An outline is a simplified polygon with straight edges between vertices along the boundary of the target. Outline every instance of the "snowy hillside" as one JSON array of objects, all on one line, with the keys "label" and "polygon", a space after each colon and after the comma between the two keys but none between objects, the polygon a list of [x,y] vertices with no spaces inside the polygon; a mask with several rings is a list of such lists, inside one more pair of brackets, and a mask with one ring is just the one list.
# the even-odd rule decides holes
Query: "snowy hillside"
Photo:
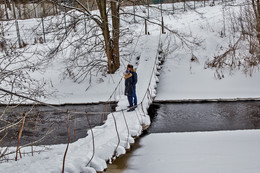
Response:
[{"label": "snowy hillside", "polygon": [[[163,14],[164,22],[166,27],[165,34],[160,34],[160,26],[148,22],[148,31],[150,35],[144,35],[144,19],[136,17],[137,22],[135,24],[133,16],[123,16],[121,26],[126,31],[122,37],[123,43],[129,43],[121,47],[121,68],[114,74],[95,73],[81,82],[76,82],[64,75],[70,57],[74,52],[73,46],[80,46],[76,40],[82,35],[87,34],[84,29],[84,23],[80,23],[80,27],[68,34],[66,42],[61,45],[61,49],[68,47],[70,48],[45,62],[41,55],[47,52],[62,39],[59,35],[46,34],[46,43],[40,44],[37,36],[42,36],[41,24],[41,19],[34,19],[18,21],[23,31],[21,35],[27,45],[21,50],[23,56],[32,60],[31,62],[44,62],[41,68],[29,70],[27,75],[32,76],[36,81],[42,81],[46,84],[44,89],[50,94],[41,97],[42,101],[55,104],[72,103],[89,103],[105,101],[119,101],[117,111],[108,115],[107,119],[103,125],[93,128],[93,131],[88,130],[88,136],[70,144],[66,161],[65,172],[81,172],[92,173],[98,171],[102,171],[107,168],[107,164],[117,157],[125,153],[135,141],[134,138],[140,135],[143,127],[150,125],[150,119],[146,111],[155,96],[157,101],[171,100],[178,101],[182,100],[225,99],[260,99],[260,93],[260,73],[257,69],[252,72],[252,77],[239,70],[222,69],[220,73],[216,73],[215,69],[205,68],[205,64],[219,54],[224,52],[236,39],[237,35],[231,34],[229,22],[223,19],[223,8],[221,4],[203,7],[203,3],[199,2],[195,11],[190,9],[183,11],[183,3],[175,3],[176,11],[172,12],[173,4],[165,4],[161,6],[166,10]],[[244,147],[251,148],[242,153],[248,157],[257,158],[253,150],[259,153],[259,140],[253,140],[259,136],[259,130],[246,132],[226,133],[211,132],[211,134],[199,133],[192,137],[193,133],[184,133],[158,136],[154,135],[145,139],[150,143],[154,140],[165,143],[176,144],[175,153],[169,153],[170,149],[160,150],[165,146],[154,143],[159,151],[172,154],[166,159],[171,159],[172,155],[176,156],[176,163],[194,151],[190,150],[184,153],[177,152],[190,147],[189,143],[205,146],[195,151],[189,164],[194,166],[192,161],[204,156],[200,163],[211,160],[204,159],[212,153],[207,141],[214,142],[215,136],[222,135],[226,141],[219,141],[214,145],[227,145],[241,142],[237,136],[249,136],[247,144],[236,145],[235,149],[230,151],[231,157],[226,159],[231,160],[238,156],[235,153]],[[17,161],[13,160],[17,148],[13,147],[8,148],[8,152],[15,152],[7,157],[0,165],[0,172],[61,172],[64,153],[67,145],[61,144],[60,145],[44,146],[35,147],[36,152],[34,156],[30,154],[23,154],[24,157]],[[135,111],[126,113],[127,101],[123,94],[124,82],[118,83],[122,78],[127,63],[132,63],[137,69],[138,77],[137,92],[139,105]],[[13,20],[5,23],[10,29],[5,33],[10,42],[16,41],[15,25]],[[149,20],[155,23],[160,23],[162,13],[156,8],[150,8]],[[165,58],[164,63],[161,67],[157,66],[158,44],[162,40],[159,50],[163,52]],[[46,18],[46,25],[58,27],[54,23],[65,19],[61,16]],[[136,8],[136,14],[147,18],[147,7],[141,7]],[[104,60],[104,51],[96,54],[91,54],[89,61],[97,59]],[[165,160],[156,160],[158,168],[163,165],[163,168],[158,170],[168,170],[169,165],[162,164]],[[239,6],[229,6],[226,10],[235,12],[239,10]],[[31,147],[21,148],[21,153],[31,152]],[[80,18],[79,12],[71,12],[71,16],[76,15]],[[214,162],[205,172],[216,167]],[[218,148],[213,154],[217,154],[223,148]],[[133,7],[126,7],[125,11],[131,11]],[[223,23],[225,23],[225,36],[223,36]],[[259,171],[259,168],[255,168],[250,172]],[[155,85],[159,74],[159,84]],[[195,169],[198,173],[204,169]],[[243,49],[237,50],[242,55]],[[1,87],[7,86],[2,81]],[[226,157],[225,152],[219,157]],[[34,28],[37,32],[29,32]],[[231,169],[227,166],[226,173]],[[202,142],[196,143],[198,138]],[[243,158],[237,161],[244,162]],[[187,161],[180,162],[185,165]],[[68,16],[67,20],[73,20]],[[6,149],[0,148],[0,152]],[[16,68],[14,64],[11,68]],[[173,140],[168,140],[169,136]],[[253,166],[257,165],[253,161]],[[242,168],[247,167],[242,164]],[[161,69],[158,73],[157,68]]]},{"label": "snowy hillside", "polygon": [[[235,70],[226,69],[220,70],[224,78],[219,79],[214,69],[205,68],[205,62],[212,59],[226,49],[235,40],[234,35],[230,33],[232,27],[229,20],[223,21],[223,7],[219,4],[218,6],[201,8],[197,9],[197,13],[190,11],[183,14],[179,14],[174,17],[166,17],[165,23],[180,31],[184,31],[188,34],[189,32],[203,41],[201,46],[193,48],[191,51],[186,51],[177,45],[175,51],[171,53],[166,57],[165,64],[162,69],[160,80],[158,87],[158,94],[155,100],[172,100],[176,101],[185,100],[227,100],[260,99],[260,73],[257,68],[253,70],[252,75],[244,72],[242,68],[239,70],[235,69]],[[228,7],[225,9],[228,16],[228,12],[235,13],[239,13],[240,7]],[[221,33],[223,31],[223,22],[226,22],[226,36],[222,38]],[[192,53],[197,58],[196,61],[192,60]],[[244,54],[247,52],[242,50],[238,53]]]},{"label": "snowy hillside", "polygon": [[[165,26],[179,35],[173,34],[166,29],[165,39],[162,43],[164,53],[166,56],[165,63],[162,69],[156,100],[225,99],[247,98],[260,99],[259,84],[259,72],[256,67],[252,72],[245,74],[243,69],[239,70],[235,69],[231,71],[228,69],[219,70],[217,75],[215,69],[205,68],[205,63],[221,53],[229,47],[229,45],[235,41],[237,36],[232,33],[232,25],[228,17],[231,13],[238,13],[240,9],[238,6],[228,6],[224,8],[221,3],[211,7],[207,3],[205,8],[203,2],[196,3],[196,10],[192,10],[193,6],[193,2],[190,2],[186,12],[183,11],[183,3],[175,3],[173,12],[173,4],[162,4],[164,10],[163,15]],[[45,18],[44,21],[37,19],[24,20],[18,21],[20,29],[21,40],[28,46],[19,50],[25,58],[38,65],[39,70],[33,70],[28,72],[32,78],[39,82],[38,89],[45,84],[45,90],[47,94],[43,95],[41,101],[54,104],[73,103],[90,103],[110,100],[113,101],[122,93],[123,84],[121,82],[121,91],[117,91],[112,98],[109,98],[111,94],[121,78],[126,65],[130,62],[138,69],[138,58],[147,42],[144,42],[144,19],[138,17],[121,15],[122,19],[121,26],[123,30],[127,30],[121,40],[126,43],[131,43],[121,47],[121,67],[114,75],[106,75],[102,72],[95,74],[98,69],[93,71],[91,75],[83,77],[84,81],[77,82],[73,79],[68,78],[68,68],[72,68],[70,58],[74,53],[73,49],[77,46],[73,41],[86,34],[86,30],[84,27],[84,22],[79,24],[75,31],[70,31],[66,42],[60,46],[69,48],[60,53],[54,60],[46,54],[58,44],[61,38],[59,35],[67,31],[64,30],[47,33],[52,27],[65,20],[69,23],[75,20],[70,16],[82,17],[79,12],[71,12],[65,19],[63,15],[59,16]],[[7,28],[4,35],[8,42],[17,42],[16,26],[14,21],[3,22],[3,26]],[[156,23],[161,23],[161,11],[151,6],[149,9],[149,20]],[[140,6],[136,8],[136,14],[146,18],[148,15],[147,7]],[[148,32],[155,36],[160,27],[148,22]],[[91,54],[89,56],[91,62],[98,57],[104,61],[104,52]],[[180,39],[197,42],[200,46],[195,44],[185,45]],[[132,7],[125,7],[125,12],[132,12]],[[46,43],[39,44],[45,35]],[[43,34],[43,22],[46,34]],[[5,83],[1,83],[2,87],[5,88]],[[7,67],[11,70],[17,67]],[[222,18],[225,13],[227,19]],[[235,1],[239,3],[244,1]],[[225,28],[225,37],[223,34]],[[244,54],[241,50],[239,53]],[[137,23],[133,23],[135,19]],[[252,73],[252,77],[248,75]]]}]

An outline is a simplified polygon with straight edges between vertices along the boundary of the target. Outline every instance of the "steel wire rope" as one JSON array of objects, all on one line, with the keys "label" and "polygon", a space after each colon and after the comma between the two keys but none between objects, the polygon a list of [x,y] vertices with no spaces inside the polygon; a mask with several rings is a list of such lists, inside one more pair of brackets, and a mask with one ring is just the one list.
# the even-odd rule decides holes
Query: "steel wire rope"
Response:
[{"label": "steel wire rope", "polygon": [[[7,93],[11,95],[14,95],[18,97],[23,98],[27,100],[34,101],[32,102],[38,103],[45,106],[52,108],[58,111],[60,111],[66,113],[66,110],[59,108],[56,106],[52,104],[51,104],[31,98],[27,96],[22,95],[14,92],[9,91],[0,87],[0,91]],[[156,57],[155,60],[152,72],[150,76],[150,81],[149,79],[148,87],[150,86],[153,75],[153,74],[155,67],[157,59]],[[109,98],[105,103],[107,103],[112,100],[111,99],[113,95],[118,87],[123,78],[124,77],[122,77],[118,84]],[[94,114],[107,113],[112,113],[110,112],[87,112],[90,114]],[[147,91],[146,91],[141,102],[137,105],[140,105],[144,100],[145,96],[147,93]],[[85,112],[76,111],[73,113],[80,114],[84,114]],[[119,112],[123,110],[128,110],[128,108],[123,108],[125,109],[121,109],[113,112]],[[161,34],[158,36],[161,37]],[[157,53],[158,55],[158,50]],[[160,46],[160,43],[159,44]],[[156,56],[157,58],[157,55]]]},{"label": "steel wire rope", "polygon": [[[121,85],[120,85],[122,81],[123,77],[122,76],[116,87],[113,91],[108,100],[107,99],[107,104],[109,104],[111,100],[111,99],[113,96],[113,94],[115,98],[115,94],[117,90],[118,88],[119,90],[119,95],[120,93]],[[115,154],[118,147],[119,147],[120,141],[120,137],[117,126],[117,122],[115,117],[113,113],[114,112],[111,112],[112,114],[115,125],[115,127],[118,139],[118,142],[116,147],[114,153]],[[123,112],[123,111],[127,109],[122,109],[118,111],[115,112],[120,112],[121,110],[124,118],[124,122],[125,121],[128,132],[128,135],[127,142],[128,144],[129,136],[129,128],[127,122],[127,121]],[[143,29],[143,26],[141,30],[141,31],[138,37],[136,44],[135,43],[134,51],[132,51],[130,59],[129,63],[130,62],[133,56],[133,52],[135,51],[137,44],[139,41],[140,36],[141,38],[141,33]],[[90,163],[92,161],[93,157],[92,157],[89,162]]]},{"label": "steel wire rope", "polygon": [[[123,79],[123,76],[122,76],[116,87],[113,91],[108,100],[107,99],[107,104],[109,104],[111,100],[111,99],[113,96],[113,94],[115,98],[116,91],[119,89],[120,89],[120,85]],[[116,152],[117,149],[120,143],[120,138],[117,126],[116,119],[113,113],[114,112],[111,112],[112,114],[115,125],[117,135],[118,139],[118,143],[116,147],[114,152]],[[135,44],[134,51],[132,51],[130,59],[128,62],[130,62],[133,56],[133,53],[135,50],[139,41],[139,39],[141,36],[142,31],[144,27],[144,24],[141,30],[136,43]],[[115,112],[118,112],[126,110],[127,109],[122,109],[118,111]],[[127,127],[128,129],[128,124]],[[119,92],[120,94],[120,91]],[[126,122],[126,119],[125,120]]]},{"label": "steel wire rope", "polygon": [[[152,79],[154,71],[155,73],[155,68],[157,64],[156,63],[158,59],[157,56],[158,58],[158,53],[159,47],[161,43],[161,31],[159,37],[159,42],[157,50],[157,52],[153,67],[152,72],[150,76],[149,82],[145,95],[147,94],[147,91],[150,86]],[[144,95],[142,102],[143,102],[145,97]]]},{"label": "steel wire rope", "polygon": [[[127,62],[130,62],[132,60],[133,56],[133,52],[135,52],[135,50],[139,41],[139,40],[141,36],[142,30],[143,32],[144,24],[143,26],[138,37],[136,42],[135,45],[134,49],[131,53],[130,60]],[[122,82],[123,76],[122,76],[116,87],[113,91],[108,100],[107,101],[107,102],[111,101],[111,99],[115,92],[116,92],[117,88],[119,88],[120,83]]]},{"label": "steel wire rope", "polygon": [[136,111],[136,108],[135,110],[136,116],[138,120],[140,125],[142,125],[139,117]]},{"label": "steel wire rope", "polygon": [[128,145],[130,134],[129,128],[125,115],[123,110],[122,112],[124,119],[127,129],[127,133],[128,133],[126,144],[127,145],[126,148]]},{"label": "steel wire rope", "polygon": [[[2,91],[10,94],[13,95],[29,100],[33,101],[52,108],[59,111],[63,111],[66,112],[64,110],[59,108],[55,106],[38,100],[30,98],[26,96],[21,95],[16,93],[11,92],[2,88],[0,88],[0,91]],[[115,149],[115,153],[120,143],[120,138],[117,126],[117,123],[114,114],[116,112],[118,112],[123,111],[128,109],[126,108],[116,111],[112,112],[105,112],[107,113],[112,113],[113,119],[114,119],[115,127],[118,139],[118,141],[117,145]],[[148,84],[148,88],[150,87],[151,81],[154,73],[157,60],[158,53],[158,50],[156,56],[154,63],[152,72],[150,76],[150,79]],[[122,77],[119,82],[117,86],[113,92],[110,96],[107,102],[109,102],[111,99],[113,95],[116,91],[116,90],[119,86],[123,78],[124,77]],[[147,89],[143,97],[142,101],[137,105],[142,105],[143,112],[145,113],[144,110],[143,106],[143,102],[147,94],[148,89]],[[160,32],[159,39],[158,49],[159,51],[159,48],[161,40],[161,34]],[[93,114],[100,114],[100,112],[90,112],[88,113]],[[73,113],[77,114],[81,114],[84,112],[80,112],[76,111]],[[90,160],[87,165],[91,162],[94,156],[94,154]],[[92,137],[94,140],[93,130],[92,132]],[[140,124],[140,120],[138,116],[138,118]],[[94,145],[93,143],[93,149],[94,147],[95,143]],[[136,114],[138,113],[135,110]],[[105,113],[103,112],[101,112],[101,113]],[[137,46],[137,43],[136,44]]]},{"label": "steel wire rope", "polygon": [[[59,111],[66,113],[66,110],[59,108],[58,107],[53,105],[54,104],[49,104],[42,101],[40,101],[36,99],[30,98],[26,96],[21,95],[17,93],[11,92],[7,90],[0,87],[0,91],[23,98],[27,100],[33,101],[37,103],[41,104],[45,106],[47,106],[56,110]],[[117,85],[113,91],[109,98],[105,103],[110,102],[111,100],[111,99],[116,91],[119,87],[119,86],[122,81],[123,77],[121,77],[121,78]],[[133,56],[133,53],[135,50],[141,36],[141,35],[144,25],[143,25],[134,48],[134,51],[132,51],[130,61],[128,62],[130,62]],[[107,113],[112,113],[110,112],[87,112],[90,114],[94,114]],[[73,113],[82,114],[86,112],[80,112],[76,111]],[[122,109],[114,112],[120,112],[122,110],[128,110],[126,109]],[[149,85],[150,85],[152,76],[151,74],[150,79]],[[160,35],[159,37],[161,37],[161,32]],[[154,72],[154,68],[153,66],[153,70]],[[156,62],[156,59],[155,60]]]},{"label": "steel wire rope", "polygon": [[[143,119],[142,114],[140,111],[140,109],[137,109],[142,121],[142,125],[144,123]],[[143,114],[145,114],[144,111]]]},{"label": "steel wire rope", "polygon": [[[115,127],[118,139],[118,142],[114,152],[115,155],[116,151],[120,144],[120,137],[117,126],[117,122],[115,117],[113,113],[114,112],[111,112],[112,114],[115,125]],[[116,87],[110,96],[107,102],[109,104],[111,100],[111,99],[113,96],[113,94],[115,98],[115,94],[118,88],[120,89],[120,85],[122,81],[123,77],[124,76],[122,76]],[[136,45],[135,43],[134,51],[132,51],[130,59],[129,63],[130,62],[133,56],[133,52],[135,51],[137,44],[139,41],[139,39],[141,36],[142,31],[144,26],[143,26],[137,40]],[[115,112],[118,112],[122,111],[123,112],[124,110],[128,110],[126,109],[122,109]],[[126,121],[124,114],[123,113],[124,119]],[[128,126],[126,123],[127,127],[128,129]]]},{"label": "steel wire rope", "polygon": [[[27,100],[33,101],[40,104],[54,109],[58,111],[60,111],[65,113],[67,112],[63,109],[59,108],[56,106],[55,105],[46,103],[42,101],[40,101],[36,99],[31,98],[27,96],[24,96],[20,94],[13,92],[7,90],[0,87],[0,91],[23,98]],[[153,75],[153,71],[154,73],[155,69],[157,58],[156,58],[154,63],[152,72],[150,76],[150,79],[148,85],[148,89],[150,86]],[[105,103],[107,103],[112,100],[111,99],[113,95],[118,87],[123,78],[124,77],[122,77],[117,86],[114,90],[112,94],[111,94],[109,98]],[[110,112],[87,112],[90,114],[94,114],[107,113],[112,113]],[[144,100],[146,93],[147,95],[147,89],[146,91],[141,102],[137,105],[140,105]],[[128,108],[123,108],[125,109],[121,109],[113,112],[119,112],[123,110],[128,110]],[[82,114],[86,112],[82,112],[76,111],[73,113]],[[159,35],[160,39],[159,40],[161,39],[161,34]],[[157,57],[158,54],[158,50],[156,56]],[[160,40],[158,45],[159,46],[160,44]]]},{"label": "steel wire rope", "polygon": [[68,139],[67,144],[63,158],[62,173],[64,173],[65,169],[65,162],[67,161],[65,161],[67,153],[69,148],[70,140],[70,133],[69,128],[70,130],[69,125],[69,119],[70,113],[69,115],[69,110],[67,110],[67,125]]},{"label": "steel wire rope", "polygon": [[118,140],[117,146],[116,147],[114,151],[114,155],[116,155],[116,151],[119,146],[120,142],[120,138],[118,129],[117,124],[117,122],[113,112],[111,113],[114,120],[115,128],[117,134]]},{"label": "steel wire rope", "polygon": [[[57,107],[47,103],[39,101],[35,99],[30,98],[16,93],[13,93],[2,88],[0,88],[0,92],[1,91],[18,96],[35,102],[40,103],[47,106],[52,108],[56,110],[63,111],[65,110],[58,108]],[[126,107],[125,109],[121,109],[117,111],[113,112],[111,112],[113,117],[114,122],[117,135],[118,139],[118,142],[114,152],[115,155],[117,150],[120,144],[120,138],[117,125],[116,119],[114,115],[115,112],[118,112],[123,111],[128,109]],[[93,153],[91,158],[87,164],[87,167],[92,160],[93,160],[95,154],[94,147],[95,149],[94,137],[95,139],[94,134],[92,128],[91,128],[93,147]],[[151,83],[152,79],[154,73],[157,60],[158,52],[158,50],[156,56],[154,63],[153,68],[148,85],[148,87],[149,89]],[[148,90],[147,88],[142,100],[138,105],[142,105],[142,109],[144,113],[145,114],[143,106],[143,102],[147,94]],[[129,139],[129,130],[127,122],[125,118],[124,112],[123,114],[122,112],[126,125],[127,125],[128,133],[128,141]],[[160,46],[161,38],[161,33],[159,36],[159,42],[158,47]],[[81,114],[83,112],[78,112],[76,111],[73,113],[77,114]],[[139,123],[141,123],[136,111],[134,112],[136,113]],[[89,112],[92,114],[100,114],[97,112]],[[118,85],[116,86],[118,87],[123,78],[122,77]],[[110,99],[115,91],[114,89],[114,91],[110,97]],[[89,124],[91,123],[89,122],[88,122]],[[103,111],[102,113],[104,113]],[[107,113],[109,113],[108,111]]]},{"label": "steel wire rope", "polygon": [[94,134],[90,121],[89,122],[88,112],[86,112],[86,115],[89,127],[90,127],[92,138],[92,143],[93,151],[92,155],[90,159],[86,165],[86,168],[88,166],[93,159],[95,154],[95,141]]}]

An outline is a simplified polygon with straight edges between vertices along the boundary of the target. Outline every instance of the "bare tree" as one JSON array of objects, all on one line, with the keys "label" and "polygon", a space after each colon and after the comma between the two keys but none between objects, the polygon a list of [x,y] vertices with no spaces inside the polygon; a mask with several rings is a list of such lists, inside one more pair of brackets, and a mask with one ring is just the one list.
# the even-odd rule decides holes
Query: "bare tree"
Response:
[{"label": "bare tree", "polygon": [[[259,0],[248,0],[240,5],[239,3],[240,9],[240,13],[235,13],[230,10],[226,16],[227,24],[229,28],[230,42],[228,48],[225,48],[224,52],[220,54],[215,56],[212,60],[205,62],[206,68],[212,68],[216,69],[216,73],[217,77],[221,79],[224,75],[222,70],[227,68],[231,71],[238,69],[243,70],[247,74],[252,75],[254,71],[259,70],[260,58],[260,43],[259,36],[260,38],[259,17],[259,6]],[[234,5],[226,5],[225,9],[231,9]]]},{"label": "bare tree", "polygon": [[[96,1],[97,5],[100,15],[95,14],[87,8],[84,4],[77,0],[76,1],[80,7],[78,8],[72,4],[66,5],[59,4],[61,7],[70,9],[74,9],[83,13],[85,17],[84,16],[84,20],[89,20],[91,19],[100,30],[103,37],[105,52],[107,57],[107,69],[108,73],[113,73],[118,69],[120,65],[119,56],[119,32],[120,34],[119,25],[119,13],[120,5],[121,1],[119,0],[108,1],[104,0],[98,0]],[[112,25],[110,25],[110,22],[108,18],[108,14],[110,10]],[[79,21],[75,21],[73,25],[76,25],[81,21],[77,20]],[[110,5],[110,8],[108,8],[108,5]],[[66,28],[69,29],[69,27]],[[57,51],[52,52],[53,53]]]},{"label": "bare tree", "polygon": [[256,23],[256,28],[257,36],[259,43],[260,46],[260,1],[258,0],[251,0],[252,4],[253,12],[254,10],[254,15]]},{"label": "bare tree", "polygon": [[[18,48],[15,42],[11,39],[7,39],[3,36],[0,36],[0,103],[1,107],[0,118],[0,148],[4,145],[9,145],[8,143],[12,141],[16,137],[17,133],[12,133],[8,130],[18,127],[22,123],[22,118],[17,115],[16,119],[11,119],[7,116],[6,112],[14,107],[18,106],[22,103],[28,103],[28,99],[35,99],[44,98],[47,92],[45,90],[46,81],[37,79],[31,76],[35,72],[44,69],[45,64],[45,60],[38,57],[30,52],[27,47]],[[8,150],[3,150],[5,151],[0,152],[0,161],[4,155],[8,154]],[[26,97],[19,97],[20,94]]]}]

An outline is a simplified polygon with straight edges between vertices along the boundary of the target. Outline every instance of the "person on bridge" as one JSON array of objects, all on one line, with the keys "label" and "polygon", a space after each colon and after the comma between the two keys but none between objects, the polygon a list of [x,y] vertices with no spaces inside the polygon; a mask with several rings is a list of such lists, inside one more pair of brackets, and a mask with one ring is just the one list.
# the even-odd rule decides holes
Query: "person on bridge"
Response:
[{"label": "person on bridge", "polygon": [[133,65],[129,64],[128,65],[128,70],[129,68],[131,75],[132,73],[133,82],[132,80],[134,89],[133,93],[132,98],[133,99],[131,99],[133,103],[135,109],[137,106],[137,100],[136,91],[137,77],[136,69],[133,68]]},{"label": "person on bridge", "polygon": [[128,99],[129,105],[128,107],[130,108],[129,111],[131,111],[131,109],[133,106],[133,96],[134,90],[133,79],[132,72],[131,74],[129,69],[128,69],[124,72],[125,86],[125,90],[124,94],[126,95]]}]

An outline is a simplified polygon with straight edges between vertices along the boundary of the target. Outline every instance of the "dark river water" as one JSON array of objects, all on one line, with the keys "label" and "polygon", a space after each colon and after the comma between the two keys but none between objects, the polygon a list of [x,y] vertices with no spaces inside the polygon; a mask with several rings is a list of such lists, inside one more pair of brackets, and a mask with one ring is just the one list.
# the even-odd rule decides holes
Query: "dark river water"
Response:
[{"label": "dark river water", "polygon": [[[260,101],[249,101],[247,102],[219,102],[197,103],[167,103],[162,104],[154,103],[150,106],[149,110],[149,114],[151,118],[152,123],[149,129],[145,131],[143,135],[154,133],[182,132],[205,131],[233,130],[252,129],[260,129]],[[135,142],[131,147],[131,150],[114,161],[113,164],[109,165],[106,173],[122,173],[129,169],[129,159],[134,156],[134,157],[138,157],[134,154],[137,149],[147,146],[141,146],[140,143],[141,138],[137,138]],[[136,168],[130,166],[130,171]],[[136,172],[140,172],[138,169]]]},{"label": "dark river water", "polygon": [[[250,129],[260,129],[260,101],[249,101],[245,102],[220,102],[198,103],[153,103],[148,110],[152,123],[150,127],[144,134],[154,133],[181,132],[204,131],[227,130]],[[9,109],[5,114],[0,122],[0,128],[7,124],[9,122],[17,122],[22,116],[23,112],[27,112],[27,115],[21,139],[21,145],[37,140],[44,136],[49,130],[55,130],[43,140],[36,145],[67,143],[67,115],[66,110],[69,110],[70,141],[72,142],[80,138],[85,137],[90,126],[89,127],[85,111],[86,112],[109,112],[115,109],[116,104],[105,105],[103,104],[98,104],[96,105],[73,105],[61,106],[57,108],[64,110],[61,112],[45,106],[38,106],[33,108],[29,106],[25,106],[14,109]],[[17,145],[17,137],[20,127],[20,125],[0,133],[0,139],[6,134],[5,140],[0,143],[0,146],[13,145],[11,146]],[[107,114],[88,114],[90,122],[92,127],[103,124]],[[0,107],[2,113],[5,107]],[[37,126],[35,126],[36,120],[37,118]],[[81,113],[73,113],[76,112],[83,112]]]},{"label": "dark river water", "polygon": [[150,127],[147,131],[147,133],[179,132],[207,131],[226,130],[253,129],[260,129],[260,101],[248,101],[246,102],[219,102],[197,103],[172,103],[158,104],[156,103],[152,104],[149,110],[149,115],[150,113],[152,123]]},{"label": "dark river water", "polygon": [[[90,123],[90,127],[87,120],[87,112],[110,112],[114,110],[116,105],[115,103],[105,105],[104,104],[82,105],[74,105],[56,106],[59,110],[50,107],[42,106],[20,106],[17,108],[9,108],[0,121],[0,129],[11,122],[15,122],[19,121],[22,117],[24,112],[26,112],[26,116],[25,123],[22,133],[20,144],[23,145],[40,139],[44,136],[50,131],[53,131],[42,140],[35,145],[56,144],[67,143],[68,139],[67,116],[67,109],[69,112],[69,122],[70,138],[70,142],[73,142],[80,138],[84,138],[87,134],[87,130],[91,127],[102,125],[106,119],[107,113],[101,113],[93,114],[89,113],[88,116]],[[0,134],[0,139],[6,135],[4,139],[0,144],[0,146],[16,146],[18,134],[21,127],[20,124],[1,133]],[[0,108],[1,114],[6,107],[2,106]]]}]

